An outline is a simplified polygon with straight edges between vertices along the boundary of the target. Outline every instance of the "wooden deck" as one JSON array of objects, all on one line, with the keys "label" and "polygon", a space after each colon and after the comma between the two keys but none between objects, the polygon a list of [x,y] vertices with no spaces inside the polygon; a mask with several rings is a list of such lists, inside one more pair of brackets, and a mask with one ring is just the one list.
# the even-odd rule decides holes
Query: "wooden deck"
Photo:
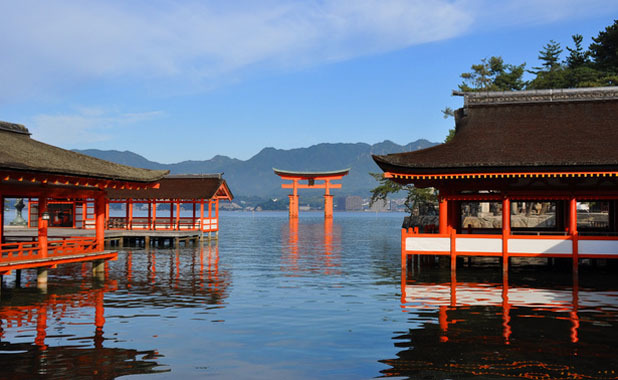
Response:
[{"label": "wooden deck", "polygon": [[81,253],[69,255],[43,257],[35,257],[27,259],[21,259],[4,262],[0,262],[0,276],[9,273],[13,270],[40,268],[50,267],[53,268],[61,264],[80,262],[86,262],[104,260],[116,260],[118,255],[117,251],[105,250],[106,251]]},{"label": "wooden deck", "polygon": [[[167,230],[105,230],[105,242],[107,246],[122,247],[126,245],[133,246],[178,246],[183,242],[186,246],[190,241],[195,244],[204,239],[210,240],[218,238],[218,233],[203,233],[199,231]],[[30,228],[9,226],[5,226],[4,237],[6,242],[14,242],[33,241],[37,239],[37,228]],[[95,231],[90,229],[56,228],[48,228],[48,237],[50,240],[59,239],[66,239],[72,237],[91,237],[95,235]]]}]

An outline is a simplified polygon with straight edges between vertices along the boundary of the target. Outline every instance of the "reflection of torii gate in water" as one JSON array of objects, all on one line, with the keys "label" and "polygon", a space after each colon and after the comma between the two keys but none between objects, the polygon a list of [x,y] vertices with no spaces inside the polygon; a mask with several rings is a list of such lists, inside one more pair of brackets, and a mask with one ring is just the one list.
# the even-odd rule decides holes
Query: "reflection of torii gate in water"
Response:
[{"label": "reflection of torii gate in water", "polygon": [[[350,169],[346,169],[334,171],[314,172],[301,172],[280,170],[273,168],[274,172],[283,179],[292,181],[292,183],[286,183],[282,184],[282,188],[293,189],[293,193],[289,195],[289,214],[290,218],[297,218],[299,211],[298,195],[297,190],[302,188],[313,189],[325,188],[324,201],[324,214],[325,218],[331,218],[333,215],[333,197],[330,193],[330,189],[337,189],[341,188],[341,184],[334,184],[329,181],[338,180],[347,175]],[[307,184],[299,184],[303,180],[307,180]],[[316,184],[316,180],[325,182]]]}]

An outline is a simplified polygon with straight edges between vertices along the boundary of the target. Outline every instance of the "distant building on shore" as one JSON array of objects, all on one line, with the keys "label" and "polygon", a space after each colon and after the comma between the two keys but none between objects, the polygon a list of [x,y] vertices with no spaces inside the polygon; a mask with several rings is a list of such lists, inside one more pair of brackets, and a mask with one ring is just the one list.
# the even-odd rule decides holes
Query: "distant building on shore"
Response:
[{"label": "distant building on shore", "polygon": [[348,211],[358,211],[362,210],[363,199],[359,196],[347,196],[345,199],[345,210]]},{"label": "distant building on shore", "polygon": [[372,204],[369,208],[368,210],[374,212],[387,212],[391,210],[391,201],[389,200],[378,200]]}]

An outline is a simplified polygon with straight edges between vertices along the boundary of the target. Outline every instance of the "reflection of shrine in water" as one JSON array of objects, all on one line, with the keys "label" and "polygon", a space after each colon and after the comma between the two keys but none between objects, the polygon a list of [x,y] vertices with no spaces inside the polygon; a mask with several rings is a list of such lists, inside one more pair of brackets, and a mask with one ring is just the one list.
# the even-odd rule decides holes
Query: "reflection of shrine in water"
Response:
[{"label": "reflection of shrine in water", "polygon": [[567,379],[618,379],[618,360],[615,353],[618,348],[618,332],[614,327],[618,321],[618,287],[611,274],[590,274],[591,278],[572,278],[571,274],[528,272],[510,273],[502,279],[494,273],[475,268],[475,273],[434,270],[430,273],[403,275],[401,288],[402,292],[401,304],[403,311],[415,316],[409,320],[418,323],[406,332],[395,332],[395,346],[402,349],[395,358],[380,361],[392,367],[382,371],[384,376],[401,376],[415,378],[435,378],[469,376],[488,378]]},{"label": "reflection of shrine in water", "polygon": [[[117,279],[120,290],[116,293],[120,296],[109,301],[110,306],[121,308],[160,307],[172,307],[177,306],[185,308],[200,307],[211,305],[222,305],[228,293],[231,277],[228,271],[219,269],[219,248],[217,242],[213,244],[206,244],[182,249],[178,248],[167,250],[150,249],[137,251],[128,251],[116,262],[111,264],[111,272]],[[147,296],[145,297],[131,297],[132,293]]]},{"label": "reflection of shrine in water", "polygon": [[[125,375],[154,373],[169,371],[155,361],[163,356],[154,350],[141,351],[114,347],[105,347],[104,329],[105,325],[104,293],[117,291],[117,282],[107,280],[102,283],[83,282],[76,288],[62,288],[57,292],[41,293],[35,288],[18,288],[11,290],[11,297],[4,296],[0,307],[0,321],[2,325],[0,329],[0,364],[3,378],[19,379],[44,378],[96,378],[109,379]],[[91,331],[85,336],[75,336],[63,341],[63,345],[53,344],[59,340],[71,336],[64,333],[74,322],[65,322],[88,312],[92,313],[91,323],[83,322],[78,324],[92,326],[83,331]],[[57,326],[53,329],[49,322]]]},{"label": "reflection of shrine in water", "polygon": [[283,251],[282,270],[294,272],[313,272],[325,274],[339,274],[341,246],[341,225],[334,223],[332,218],[327,218],[319,223],[301,223],[299,227],[299,218],[291,218],[288,224],[282,224],[282,247]]},{"label": "reflection of shrine in water", "polygon": [[227,271],[219,271],[218,244],[186,249],[137,251],[120,252],[118,260],[106,265],[104,278],[91,280],[88,265],[74,264],[60,267],[55,271],[47,293],[40,292],[36,287],[36,274],[26,271],[22,275],[23,283],[10,287],[11,283],[6,278],[0,305],[0,362],[2,378],[9,372],[14,379],[32,379],[35,373],[42,377],[75,378],[113,378],[126,375],[154,373],[171,370],[159,361],[165,357],[155,350],[136,350],[116,347],[126,344],[109,326],[110,319],[130,317],[130,309],[189,307],[219,308],[227,295],[230,277]]}]

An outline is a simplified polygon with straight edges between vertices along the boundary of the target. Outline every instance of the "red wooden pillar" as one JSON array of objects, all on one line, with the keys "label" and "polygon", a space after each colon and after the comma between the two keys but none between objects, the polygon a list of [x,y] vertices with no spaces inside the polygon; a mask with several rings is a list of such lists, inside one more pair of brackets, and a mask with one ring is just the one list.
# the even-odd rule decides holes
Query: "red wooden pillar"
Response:
[{"label": "red wooden pillar", "polygon": [[196,201],[194,198],[192,201],[192,229],[195,229],[196,219]]},{"label": "red wooden pillar", "polygon": [[502,201],[502,232],[503,268],[503,274],[508,273],[509,258],[508,251],[508,240],[511,233],[511,204],[509,198],[504,198]]},{"label": "red wooden pillar", "polygon": [[128,198],[125,202],[125,229],[129,229],[129,204],[130,200]]},{"label": "red wooden pillar", "polygon": [[[77,209],[77,202],[73,201],[72,204],[72,228],[76,229],[77,221],[76,213]],[[28,210],[28,219],[30,219],[30,215]],[[29,208],[28,209],[29,211]]]},{"label": "red wooden pillar", "polygon": [[441,197],[439,203],[439,233],[444,235],[448,233],[448,201],[443,197]]},{"label": "red wooden pillar", "polygon": [[330,193],[330,182],[327,178],[325,181],[324,209],[324,217],[327,218],[332,218],[333,216],[333,197]]},{"label": "red wooden pillar", "polygon": [[82,229],[86,229],[87,209],[88,202],[87,199],[85,199],[82,204]]},{"label": "red wooden pillar", "polygon": [[173,219],[174,211],[174,203],[171,199],[169,202],[170,211],[169,224],[169,229],[175,229],[174,226],[174,217]]},{"label": "red wooden pillar", "polygon": [[43,219],[43,214],[48,212],[47,205],[48,201],[45,195],[39,196],[38,206],[38,239],[40,254],[40,256],[44,258],[47,257],[48,251],[48,240],[47,236],[48,232],[48,220]]},{"label": "red wooden pillar", "polygon": [[333,195],[324,195],[324,217],[327,218],[332,218],[333,216]]},{"label": "red wooden pillar", "polygon": [[299,200],[297,190],[298,180],[294,178],[293,183],[293,194],[288,196],[289,198],[289,217],[292,218],[297,218],[299,213]]},{"label": "red wooden pillar", "polygon": [[219,201],[218,197],[215,201],[215,219],[217,223],[217,229],[218,231],[219,221],[218,219],[219,215]]},{"label": "red wooden pillar", "polygon": [[209,200],[208,205],[208,231],[211,231],[212,227],[212,200]]},{"label": "red wooden pillar", "polygon": [[106,212],[108,205],[105,196],[101,194],[96,196],[95,201],[95,232],[97,247],[99,250],[103,250],[104,244],[105,223],[106,217]]},{"label": "red wooden pillar", "polygon": [[577,219],[577,202],[575,197],[571,197],[569,201],[569,234],[571,235],[572,243],[572,247],[573,273],[576,274],[578,273],[578,242]]},{"label": "red wooden pillar", "polygon": [[174,229],[179,230],[180,230],[180,200],[178,200],[176,204],[176,220],[175,222],[176,228]]},{"label": "red wooden pillar", "polygon": [[127,229],[132,230],[133,228],[132,224],[133,222],[133,200],[131,199],[129,199],[128,204],[128,216]]},{"label": "red wooden pillar", "polygon": [[152,230],[156,230],[156,200],[153,200],[152,203]]},{"label": "red wooden pillar", "polygon": [[200,202],[200,227],[201,231],[204,231],[204,199],[201,199]]},{"label": "red wooden pillar", "polygon": [[[31,211],[32,199],[30,198],[28,198],[28,209],[27,213],[28,217],[27,222],[27,227],[29,228],[33,227],[31,225]],[[2,209],[3,210],[4,208],[4,204],[3,202]]]},{"label": "red wooden pillar", "polygon": [[109,208],[109,203],[106,198],[105,200],[104,198],[104,219],[105,225],[109,225],[109,219],[110,215]]},{"label": "red wooden pillar", "polygon": [[[5,202],[4,200],[4,196],[0,195],[0,244],[4,243],[4,206]],[[28,202],[28,210],[30,207],[30,202]],[[28,217],[28,219],[28,225],[30,222]]]},{"label": "red wooden pillar", "polygon": [[151,228],[151,202],[149,199],[148,204],[148,212],[147,225],[147,229],[150,230]]}]

